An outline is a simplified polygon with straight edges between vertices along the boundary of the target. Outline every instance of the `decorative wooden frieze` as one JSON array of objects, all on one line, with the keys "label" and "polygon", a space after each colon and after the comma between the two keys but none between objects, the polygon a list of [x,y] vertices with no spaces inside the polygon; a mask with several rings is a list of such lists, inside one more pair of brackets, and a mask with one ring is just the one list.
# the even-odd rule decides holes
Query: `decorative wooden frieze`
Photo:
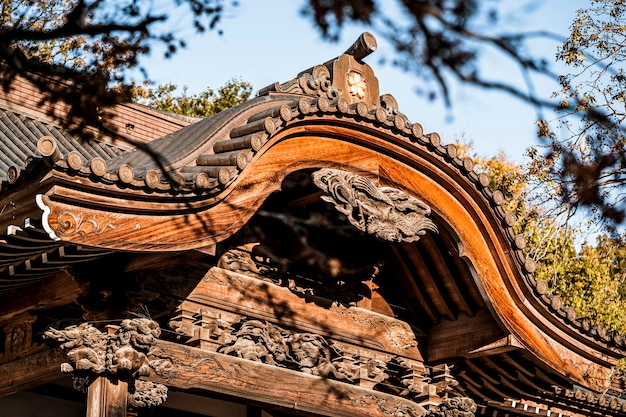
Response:
[{"label": "decorative wooden frieze", "polygon": [[86,217],[81,213],[75,213],[68,210],[63,210],[59,212],[57,220],[58,229],[54,230],[55,234],[60,237],[70,237],[74,235],[79,235],[83,240],[86,239],[87,235],[92,233],[98,235],[103,233],[109,229],[117,229],[119,226],[113,224],[109,221],[102,221],[94,216],[90,217]]},{"label": "decorative wooden frieze", "polygon": [[[316,297],[310,298],[293,288],[276,285],[266,276],[264,266],[258,264],[247,254],[243,255],[237,251],[220,261],[220,265],[236,269],[239,273],[217,267],[213,268],[179,306],[179,315],[169,323],[189,346],[198,347],[207,352],[213,352],[242,359],[275,369],[286,369],[335,381],[375,392],[396,392],[397,396],[434,407],[448,397],[459,393],[451,389],[456,382],[447,371],[425,367],[418,350],[415,336],[408,324],[392,317],[377,314],[361,308],[334,303],[327,303]],[[245,271],[256,276],[243,275]]]},{"label": "decorative wooden frieze", "polygon": [[36,320],[36,316],[26,313],[14,318],[9,324],[2,327],[2,331],[4,335],[4,350],[0,356],[0,362],[4,362],[31,352],[38,350],[39,347],[32,340],[32,328],[33,324]]},{"label": "decorative wooden frieze", "polygon": [[296,370],[313,375],[328,377],[335,379],[352,381],[357,373],[356,368],[342,361],[342,353],[330,345],[322,336],[312,333],[290,331],[279,327],[263,320],[247,319],[233,325],[234,331],[232,340],[228,344],[218,347],[217,352],[225,354],[272,365]]},{"label": "decorative wooden frieze", "polygon": [[[237,370],[249,369],[269,374],[281,374],[286,371],[297,371],[302,376],[293,378],[323,377],[325,387],[332,383],[342,383],[342,398],[354,400],[353,405],[363,402],[364,407],[377,409],[377,415],[411,416],[415,417],[428,414],[425,407],[434,409],[451,395],[459,395],[446,387],[457,382],[446,372],[425,367],[417,349],[417,342],[409,326],[402,321],[359,308],[333,303],[321,303],[319,298],[308,298],[294,290],[276,285],[264,275],[265,270],[249,257],[236,252],[219,263],[242,272],[247,271],[255,277],[245,275],[217,267],[213,268],[180,305],[179,314],[169,324],[185,339],[187,347],[200,354],[196,348],[210,356],[219,376],[230,382],[235,375],[220,364],[230,361],[219,357],[231,357],[257,366],[239,364]],[[172,373],[164,378],[169,381],[183,370],[173,359]],[[196,371],[206,379],[209,371],[203,368]],[[394,396],[388,397],[382,392],[395,392]],[[247,378],[246,390],[252,385]]]},{"label": "decorative wooden frieze", "polygon": [[327,195],[320,197],[325,201],[332,203],[338,211],[346,215],[350,223],[360,230],[387,241],[404,242],[415,242],[428,231],[437,233],[437,226],[427,217],[431,212],[430,208],[421,201],[400,190],[390,187],[379,187],[368,178],[348,172],[334,169],[324,168],[313,173],[313,182]]},{"label": "decorative wooden frieze", "polygon": [[102,332],[90,323],[75,325],[59,330],[51,328],[43,334],[46,339],[59,343],[61,348],[66,350],[65,356],[68,361],[61,365],[61,372],[72,374],[75,388],[85,391],[92,378],[100,376],[128,382],[130,404],[138,406],[155,406],[164,402],[167,396],[167,388],[158,384],[137,380],[141,377],[149,375],[151,371],[168,367],[165,359],[147,359],[160,335],[160,328],[157,322],[143,318],[123,320],[119,326],[108,326],[108,333]]},{"label": "decorative wooden frieze", "polygon": [[449,398],[443,401],[433,410],[429,410],[427,417],[474,417],[477,408],[475,403],[471,398],[465,397],[452,397],[454,398]]},{"label": "decorative wooden frieze", "polygon": [[372,312],[359,307],[349,306],[300,293],[293,288],[274,285],[271,281],[260,279],[220,268],[213,267],[179,307],[179,315],[169,323],[180,334],[187,337],[193,346],[199,344],[213,350],[215,346],[229,343],[227,338],[234,330],[229,327],[246,318],[256,318],[294,329],[305,329],[338,343],[360,346],[363,350],[371,349],[418,360],[422,360],[414,333],[408,324],[396,318]]}]

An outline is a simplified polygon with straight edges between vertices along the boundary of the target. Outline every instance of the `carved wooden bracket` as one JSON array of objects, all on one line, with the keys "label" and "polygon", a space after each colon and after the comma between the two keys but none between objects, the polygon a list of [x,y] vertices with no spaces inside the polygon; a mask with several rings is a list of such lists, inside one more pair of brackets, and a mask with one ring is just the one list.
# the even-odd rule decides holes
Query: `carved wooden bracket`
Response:
[{"label": "carved wooden bracket", "polygon": [[313,180],[316,185],[327,194],[322,199],[335,205],[336,209],[346,215],[351,224],[360,230],[387,241],[404,242],[415,242],[428,231],[436,233],[437,229],[433,221],[427,218],[431,211],[429,207],[419,200],[398,189],[387,187],[379,187],[368,178],[340,170],[324,168],[313,173]]},{"label": "carved wooden bracket", "polygon": [[123,320],[120,326],[108,326],[108,333],[104,333],[89,323],[71,326],[61,330],[51,328],[44,333],[45,338],[60,343],[60,347],[67,350],[65,354],[67,361],[61,365],[61,372],[73,374],[74,387],[80,390],[86,390],[88,384],[95,377],[102,376],[128,382],[129,392],[129,403],[135,407],[156,406],[161,404],[167,399],[167,389],[164,385],[138,380],[141,376],[149,375],[150,369],[163,368],[163,360],[149,360],[148,356],[160,336],[160,327],[156,322],[143,318]]}]

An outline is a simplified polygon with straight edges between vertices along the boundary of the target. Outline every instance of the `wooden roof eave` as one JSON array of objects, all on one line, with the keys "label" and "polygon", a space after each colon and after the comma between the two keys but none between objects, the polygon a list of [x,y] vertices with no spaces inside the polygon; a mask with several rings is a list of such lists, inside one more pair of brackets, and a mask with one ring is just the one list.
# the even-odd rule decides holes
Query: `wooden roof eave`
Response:
[{"label": "wooden roof eave", "polygon": [[[608,349],[600,349],[598,345],[557,321],[547,319],[546,309],[541,310],[526,282],[520,263],[502,226],[511,220],[500,212],[497,204],[484,198],[485,191],[481,191],[460,173],[464,168],[468,177],[473,174],[464,160],[459,160],[453,148],[441,146],[436,137],[425,135],[410,126],[366,114],[359,118],[346,114],[339,115],[317,110],[285,121],[237,178],[220,193],[209,198],[186,196],[179,198],[149,196],[137,198],[137,207],[132,207],[118,195],[106,194],[85,182],[82,190],[63,185],[54,188],[41,200],[49,208],[48,227],[61,239],[94,246],[128,250],[184,250],[210,246],[230,236],[246,223],[269,194],[279,189],[283,178],[293,171],[326,167],[340,168],[368,176],[381,184],[401,188],[425,201],[439,218],[458,233],[460,255],[468,259],[494,313],[501,322],[525,347],[546,364],[569,375],[577,382],[595,389],[602,389],[610,367],[619,355]],[[474,183],[483,183],[479,177]]]}]

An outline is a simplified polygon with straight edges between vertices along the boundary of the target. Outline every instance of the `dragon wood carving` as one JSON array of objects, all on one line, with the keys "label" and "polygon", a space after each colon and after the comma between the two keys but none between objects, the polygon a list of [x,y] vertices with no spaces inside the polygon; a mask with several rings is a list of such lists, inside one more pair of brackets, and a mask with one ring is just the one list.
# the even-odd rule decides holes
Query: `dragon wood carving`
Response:
[{"label": "dragon wood carving", "polygon": [[313,181],[317,187],[324,191],[328,195],[321,197],[324,201],[333,203],[336,209],[347,216],[350,223],[360,230],[384,240],[398,242],[415,242],[428,231],[436,233],[438,231],[433,221],[427,218],[431,211],[423,202],[398,189],[387,187],[379,187],[368,178],[340,170],[324,168],[313,173]]},{"label": "dragon wood carving", "polygon": [[83,323],[58,330],[50,327],[43,335],[46,339],[60,343],[61,348],[67,351],[65,355],[68,361],[60,366],[63,373],[72,373],[75,389],[85,390],[90,379],[94,376],[103,376],[114,377],[120,380],[128,381],[130,394],[129,401],[134,406],[154,406],[162,404],[167,396],[167,388],[163,385],[138,380],[139,377],[149,375],[150,368],[163,367],[162,360],[149,360],[147,356],[155,345],[160,334],[160,326],[152,320],[144,318],[124,319],[119,326],[109,326],[110,332],[104,333],[89,323]]}]

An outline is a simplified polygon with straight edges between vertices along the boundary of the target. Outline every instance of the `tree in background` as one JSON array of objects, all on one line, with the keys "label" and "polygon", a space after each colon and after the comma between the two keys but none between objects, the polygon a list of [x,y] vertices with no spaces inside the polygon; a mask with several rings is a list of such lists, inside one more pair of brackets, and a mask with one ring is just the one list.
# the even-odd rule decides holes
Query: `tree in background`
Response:
[{"label": "tree in background", "polygon": [[170,83],[159,85],[155,88],[146,88],[140,87],[134,90],[134,100],[153,108],[186,116],[197,117],[207,117],[247,101],[250,97],[253,89],[250,83],[236,79],[232,79],[215,91],[209,87],[205,90],[197,94],[188,95],[186,85],[182,90],[182,94],[177,94],[178,87],[174,84]]},{"label": "tree in background", "polygon": [[[129,69],[137,66],[138,57],[160,44],[165,47],[165,55],[170,56],[184,44],[184,39],[165,24],[172,15],[200,31],[215,29],[227,9],[237,6],[236,0],[172,0],[168,1],[146,0],[2,0],[4,18],[0,27],[0,60],[5,62],[6,70],[0,72],[0,80],[7,89],[17,73],[28,74],[47,93],[47,101],[68,100],[72,110],[69,116],[50,115],[74,133],[84,133],[84,126],[90,124],[103,129],[107,114],[96,111],[127,98],[123,89],[109,90],[110,81],[126,84]],[[500,89],[536,104],[542,100],[515,84],[486,79],[479,71],[483,48],[497,51],[503,59],[516,64],[522,72],[548,74],[546,60],[523,53],[526,40],[550,35],[546,33],[512,33],[495,30],[499,18],[493,3],[479,0],[452,0],[394,1],[393,5],[404,18],[398,20],[388,13],[390,3],[371,0],[309,0],[302,13],[326,39],[336,40],[344,25],[351,23],[366,24],[376,30],[396,48],[392,63],[430,82],[424,92],[430,96],[439,95],[449,102],[449,84],[454,79],[482,87]],[[44,53],[32,53],[32,45],[42,46],[59,39],[71,48],[73,60],[51,59]],[[73,84],[71,88],[53,87],[39,76],[57,75]],[[31,5],[37,5],[36,12],[31,11]]]},{"label": "tree in background", "polygon": [[[69,107],[58,114],[54,106],[50,107],[50,117],[75,134],[88,139],[91,131],[84,127],[94,126],[110,135],[117,135],[107,124],[109,106],[130,99],[129,69],[137,67],[139,57],[159,45],[164,47],[166,58],[185,45],[184,39],[165,22],[173,15],[186,17],[185,22],[199,32],[215,29],[227,7],[234,6],[237,1],[221,0],[175,0],[170,2],[125,0],[1,0],[0,49],[0,82],[3,88],[8,89],[17,75],[24,77],[39,88],[45,96],[42,105],[61,101]],[[109,88],[114,83],[128,88]],[[55,78],[64,82],[51,82],[50,77]]]},{"label": "tree in background", "polygon": [[538,263],[534,275],[536,279],[547,281],[553,294],[561,296],[565,306],[575,308],[578,317],[587,317],[596,323],[600,323],[610,329],[626,333],[626,240],[602,233],[586,239],[585,225],[572,222],[567,213],[558,207],[559,183],[543,181],[541,177],[546,171],[534,169],[535,160],[524,166],[511,162],[503,152],[488,158],[477,156],[470,145],[459,144],[459,151],[473,159],[477,169],[489,175],[491,189],[500,191],[506,197],[504,209],[515,214],[518,220],[513,227],[515,232],[527,238],[526,254]]},{"label": "tree in background", "polygon": [[626,75],[623,68],[626,58],[626,2],[617,0],[592,0],[589,8],[578,11],[569,36],[557,52],[557,59],[571,67],[571,73],[560,77],[562,89],[554,95],[560,100],[557,110],[557,118],[550,125],[544,121],[539,122],[539,133],[546,141],[549,149],[548,164],[539,160],[545,156],[538,153],[534,154],[536,167],[544,171],[545,179],[560,183],[559,197],[566,203],[565,207],[574,210],[581,206],[587,207],[611,229],[623,222],[626,214],[626,152],[624,135],[626,111]]}]

